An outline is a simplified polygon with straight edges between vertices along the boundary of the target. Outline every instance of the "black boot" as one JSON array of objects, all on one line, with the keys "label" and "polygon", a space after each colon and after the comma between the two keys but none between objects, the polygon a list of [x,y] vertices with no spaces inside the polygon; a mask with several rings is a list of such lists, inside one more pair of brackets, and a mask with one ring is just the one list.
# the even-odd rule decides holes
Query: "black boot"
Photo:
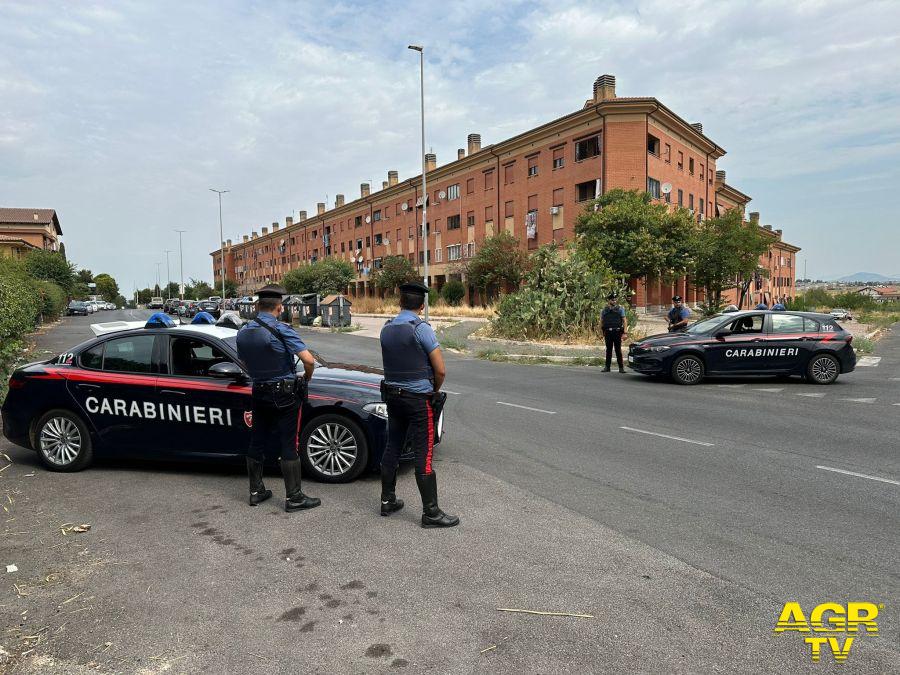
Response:
[{"label": "black boot", "polygon": [[625,373],[626,371],[623,364],[620,362],[618,366],[619,372],[620,373]]},{"label": "black boot", "polygon": [[388,469],[382,466],[381,469],[381,481],[382,485],[381,496],[381,516],[387,516],[403,508],[404,504],[403,500],[398,500],[395,493],[397,469]]},{"label": "black boot", "polygon": [[263,480],[264,463],[247,456],[246,461],[249,480],[249,488],[250,492],[249,499],[249,505],[255,506],[272,497],[271,490],[266,489]]},{"label": "black boot", "polygon": [[301,489],[301,463],[299,459],[297,460],[281,461],[282,472],[284,477],[286,493],[285,508],[287,512],[318,507],[321,503],[320,499],[304,495]]},{"label": "black boot", "polygon": [[602,372],[610,372],[610,367],[611,366],[607,365],[603,368]]},{"label": "black boot", "polygon": [[423,505],[422,528],[439,528],[456,526],[460,522],[458,517],[446,514],[438,507],[436,474],[432,472],[431,474],[425,475],[416,474],[416,480],[422,499]]}]

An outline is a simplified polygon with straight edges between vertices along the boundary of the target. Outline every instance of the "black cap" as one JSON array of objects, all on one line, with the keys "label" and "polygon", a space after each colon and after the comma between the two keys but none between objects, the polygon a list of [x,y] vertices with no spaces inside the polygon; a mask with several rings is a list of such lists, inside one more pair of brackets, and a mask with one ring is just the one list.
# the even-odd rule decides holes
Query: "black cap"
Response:
[{"label": "black cap", "polygon": [[682,297],[679,295],[674,295],[672,299],[673,302],[682,302]]},{"label": "black cap", "polygon": [[287,294],[287,290],[283,287],[278,285],[269,285],[260,289],[257,294],[260,299],[267,298],[276,299],[280,300]]},{"label": "black cap", "polygon": [[607,295],[607,300],[613,300],[617,299],[617,294],[613,292]]},{"label": "black cap", "polygon": [[400,284],[399,289],[402,293],[406,293],[423,295],[427,294],[429,289],[422,282],[416,281]]}]

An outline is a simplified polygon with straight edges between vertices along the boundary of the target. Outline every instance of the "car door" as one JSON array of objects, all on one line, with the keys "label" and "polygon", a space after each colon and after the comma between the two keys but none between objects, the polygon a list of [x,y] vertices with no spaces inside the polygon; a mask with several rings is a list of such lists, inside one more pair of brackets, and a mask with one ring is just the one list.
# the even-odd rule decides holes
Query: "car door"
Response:
[{"label": "car door", "polygon": [[183,334],[168,334],[167,343],[162,351],[158,386],[160,401],[164,407],[165,417],[162,427],[172,439],[172,444],[179,454],[208,455],[232,455],[245,453],[249,440],[250,404],[249,380],[237,381],[209,376],[210,366],[227,361],[235,362],[231,355],[213,337]]},{"label": "car door", "polygon": [[156,347],[157,335],[152,332],[112,338],[101,342],[78,355],[78,367],[67,373],[67,388],[105,446],[113,450],[144,450],[150,447],[153,427],[159,415],[153,354]]},{"label": "car door", "polygon": [[735,318],[719,327],[705,346],[707,357],[707,364],[709,372],[738,373],[752,371],[755,367],[755,351],[763,346],[765,341],[764,324],[764,314],[745,314]]},{"label": "car door", "polygon": [[814,323],[818,326],[818,322],[808,322],[800,315],[775,313],[770,315],[769,325],[767,329],[768,338],[763,368],[768,372],[782,373],[795,370],[799,364],[804,364],[808,361],[810,349],[817,343],[817,335],[806,328]]}]

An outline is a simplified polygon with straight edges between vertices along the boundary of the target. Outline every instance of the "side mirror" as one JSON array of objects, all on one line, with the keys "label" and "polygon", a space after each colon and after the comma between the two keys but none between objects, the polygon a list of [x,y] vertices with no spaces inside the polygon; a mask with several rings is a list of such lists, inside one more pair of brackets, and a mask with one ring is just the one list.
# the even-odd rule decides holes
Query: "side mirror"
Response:
[{"label": "side mirror", "polygon": [[714,337],[718,339],[722,339],[732,334],[732,331],[727,329],[723,329],[718,331],[714,334]]},{"label": "side mirror", "polygon": [[234,363],[229,361],[217,363],[211,366],[208,371],[209,376],[222,379],[241,380],[245,377],[241,368]]}]

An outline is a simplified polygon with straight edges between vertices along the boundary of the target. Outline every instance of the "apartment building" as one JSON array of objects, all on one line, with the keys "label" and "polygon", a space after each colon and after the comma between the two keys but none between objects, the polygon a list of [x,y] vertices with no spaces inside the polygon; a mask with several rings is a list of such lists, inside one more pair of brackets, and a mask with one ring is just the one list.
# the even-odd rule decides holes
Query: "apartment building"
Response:
[{"label": "apartment building", "polygon": [[39,249],[56,251],[59,247],[59,237],[63,235],[55,209],[10,208],[0,207],[0,255],[21,258],[31,250]]},{"label": "apartment building", "polygon": [[[515,236],[527,251],[548,243],[572,240],[576,218],[590,201],[612,188],[647,190],[658,201],[691,209],[699,220],[729,208],[743,208],[750,198],[717,179],[717,162],[726,151],[704,134],[702,124],[687,122],[653,97],[617,97],[615,76],[603,75],[594,82],[592,96],[576,111],[503,141],[483,147],[479,133],[471,133],[453,161],[439,165],[435,154],[426,155],[427,196],[421,193],[421,175],[401,181],[396,171],[389,171],[379,190],[362,182],[359,195],[350,201],[338,193],[332,206],[320,202],[314,215],[301,210],[296,223],[291,217],[243,236],[242,242],[224,241],[224,273],[237,282],[242,293],[250,293],[263,284],[278,280],[290,269],[331,255],[351,262],[358,271],[352,294],[375,294],[371,278],[387,256],[402,255],[420,267],[428,254],[430,284],[439,288],[450,278],[464,279],[464,265],[485,239],[503,230]],[[655,308],[668,304],[673,289],[683,289],[683,295],[698,297],[686,278],[665,286],[658,280],[632,280],[637,307]],[[223,250],[212,252],[215,279],[221,280]],[[427,244],[423,241],[420,224],[423,202],[427,208]],[[469,289],[469,300],[475,300],[475,289]]]}]

